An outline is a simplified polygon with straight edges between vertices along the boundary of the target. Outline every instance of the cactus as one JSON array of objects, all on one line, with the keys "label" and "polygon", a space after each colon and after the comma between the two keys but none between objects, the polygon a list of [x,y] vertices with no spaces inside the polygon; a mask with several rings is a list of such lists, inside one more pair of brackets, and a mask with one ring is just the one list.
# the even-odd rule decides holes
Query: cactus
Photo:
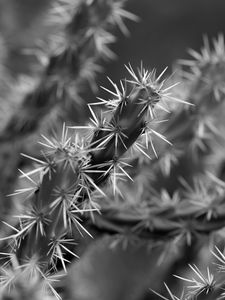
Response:
[{"label": "cactus", "polygon": [[[132,76],[131,80],[121,81],[121,90],[111,81],[115,91],[108,91],[116,98],[109,101],[101,100],[107,109],[105,114],[103,110],[99,119],[90,105],[92,117],[90,125],[74,127],[75,133],[69,136],[69,129],[64,124],[61,140],[55,139],[51,140],[44,136],[42,144],[47,150],[43,152],[46,160],[42,161],[32,158],[38,165],[35,169],[25,173],[21,171],[23,177],[29,180],[32,185],[15,191],[13,195],[26,194],[26,205],[22,214],[18,216],[18,228],[7,224],[16,232],[4,239],[13,239],[13,250],[22,268],[24,261],[36,259],[37,268],[44,272],[53,269],[57,270],[57,266],[61,264],[66,273],[66,260],[63,255],[65,251],[76,257],[77,255],[70,250],[70,246],[75,242],[74,227],[82,234],[90,234],[81,224],[79,219],[84,213],[90,215],[99,210],[99,206],[95,204],[96,193],[105,197],[106,195],[101,187],[106,181],[112,181],[114,196],[118,191],[117,182],[121,176],[131,178],[125,169],[128,165],[123,159],[123,155],[132,145],[137,143],[138,138],[146,134],[147,125],[155,118],[155,107],[162,98],[169,87],[164,88],[163,84],[160,80],[162,73],[156,78],[155,71],[149,72],[141,66],[136,74],[130,65],[127,69]],[[78,129],[87,129],[83,138],[79,135]],[[144,152],[143,147],[136,146]],[[40,181],[35,181],[34,176]]]},{"label": "cactus", "polygon": [[[23,63],[28,64],[31,56],[31,63],[33,67],[28,75],[24,76],[24,70],[12,77],[10,65],[2,68],[2,93],[4,111],[0,137],[2,152],[2,156],[7,155],[8,160],[4,159],[1,165],[2,171],[9,173],[2,183],[2,207],[9,207],[9,199],[3,199],[5,195],[12,193],[17,174],[16,169],[30,162],[18,153],[32,154],[32,148],[36,148],[33,140],[42,133],[58,127],[64,120],[77,123],[85,119],[87,114],[86,103],[82,98],[89,88],[95,89],[95,74],[101,70],[100,61],[104,59],[113,59],[113,54],[108,45],[116,40],[111,32],[117,23],[126,34],[126,28],[123,22],[123,18],[137,20],[135,16],[123,9],[123,1],[63,1],[59,0],[48,4],[47,9],[44,13],[44,29],[48,34],[39,38],[30,50],[24,46],[23,53],[26,53],[28,58]],[[6,57],[11,52],[3,38],[4,51],[2,59],[4,63],[4,52]],[[101,16],[96,12],[101,9]],[[17,103],[12,103],[15,97]]]},{"label": "cactus", "polygon": [[[17,156],[12,165],[12,173],[22,160],[26,161],[24,169],[18,169],[21,175],[16,188],[8,197],[20,203],[19,207],[13,208],[8,218],[2,217],[1,222],[2,233],[1,238],[0,298],[55,299],[138,299],[148,284],[150,296],[165,299],[220,299],[224,297],[224,285],[223,276],[225,259],[223,251],[224,205],[225,187],[223,169],[224,158],[223,115],[224,106],[223,101],[225,91],[223,86],[225,46],[222,34],[212,44],[205,38],[203,47],[200,53],[190,50],[193,60],[180,60],[176,66],[179,71],[174,78],[166,78],[167,67],[161,73],[145,68],[142,62],[139,68],[133,68],[130,63],[126,65],[127,77],[116,83],[109,78],[112,89],[104,88],[108,98],[97,97],[97,102],[86,103],[85,94],[90,87],[95,94],[98,87],[95,73],[100,70],[101,57],[112,59],[114,55],[108,46],[115,39],[110,30],[117,24],[125,35],[127,31],[122,18],[137,20],[135,16],[123,9],[124,1],[79,1],[52,1],[42,8],[50,19],[50,25],[56,24],[61,32],[55,36],[54,27],[42,42],[42,49],[36,48],[26,53],[38,56],[43,65],[37,70],[29,74],[32,84],[21,92],[21,104],[12,110],[0,135],[0,141],[8,150],[14,142],[21,153],[21,161]],[[105,286],[96,286],[105,276],[107,288],[109,274],[104,274],[104,265],[94,272],[88,265],[101,263],[101,258],[105,265],[111,266],[116,286],[115,293],[108,295],[104,290]],[[42,136],[38,147],[42,149],[40,155],[30,153],[20,142],[39,132]],[[207,262],[201,256],[210,242],[214,245],[207,257],[208,265],[212,257],[217,259],[217,268],[205,266],[206,274],[198,264]],[[9,96],[14,89],[2,79],[2,93]],[[79,109],[73,105],[81,102],[84,112],[79,123],[74,115]],[[53,136],[47,126],[57,123],[56,132]],[[184,261],[188,263],[192,276],[185,268]],[[79,289],[79,280],[83,280],[84,290]],[[176,294],[181,290],[181,296],[176,296],[172,291],[176,285]],[[160,282],[155,285],[154,278],[156,273]],[[124,264],[121,274],[117,263]],[[10,76],[4,66],[0,70]],[[164,290],[162,281],[169,281]],[[57,131],[62,123],[61,137]],[[176,273],[176,279],[171,279],[171,273]],[[89,120],[85,109],[89,109]],[[147,276],[153,280],[148,283]],[[134,283],[138,285],[136,293]]]}]

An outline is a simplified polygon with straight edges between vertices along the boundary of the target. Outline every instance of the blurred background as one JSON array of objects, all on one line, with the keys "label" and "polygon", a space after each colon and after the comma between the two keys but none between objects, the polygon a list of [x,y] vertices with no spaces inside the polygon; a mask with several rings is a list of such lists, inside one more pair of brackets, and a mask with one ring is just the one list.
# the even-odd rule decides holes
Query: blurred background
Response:
[{"label": "blurred background", "polygon": [[[126,6],[128,10],[139,16],[140,20],[138,23],[128,21],[126,23],[130,32],[130,36],[126,37],[118,31],[116,35],[118,39],[116,43],[112,46],[113,51],[117,54],[117,59],[107,65],[107,75],[113,78],[118,78],[120,75],[125,73],[123,65],[130,62],[134,65],[139,65],[141,60],[150,67],[156,67],[161,69],[172,64],[176,59],[187,57],[187,48],[193,48],[197,50],[202,46],[202,38],[204,34],[210,37],[215,37],[219,33],[225,31],[225,2],[222,0],[169,0],[129,0]],[[23,63],[23,55],[20,50],[25,47],[31,47],[36,38],[46,34],[43,30],[48,30],[48,28],[43,28],[42,19],[42,14],[50,4],[52,0],[0,0],[0,34],[4,39],[10,53],[8,53],[8,63],[14,72],[21,68],[25,71],[27,71],[26,67]]]},{"label": "blurred background", "polygon": [[136,14],[140,19],[139,23],[127,22],[130,33],[130,37],[126,38],[121,34],[116,35],[120,38],[113,47],[114,51],[118,55],[118,59],[107,67],[107,74],[118,79],[118,73],[125,74],[123,65],[129,62],[135,66],[140,65],[140,61],[152,68],[156,67],[157,69],[161,70],[167,66],[171,67],[172,63],[177,59],[189,57],[187,50],[191,48],[199,51],[203,43],[203,35],[207,35],[210,38],[217,37],[218,33],[225,33],[225,2],[221,0],[142,0],[138,1],[134,0],[129,0],[126,7],[130,11]]}]

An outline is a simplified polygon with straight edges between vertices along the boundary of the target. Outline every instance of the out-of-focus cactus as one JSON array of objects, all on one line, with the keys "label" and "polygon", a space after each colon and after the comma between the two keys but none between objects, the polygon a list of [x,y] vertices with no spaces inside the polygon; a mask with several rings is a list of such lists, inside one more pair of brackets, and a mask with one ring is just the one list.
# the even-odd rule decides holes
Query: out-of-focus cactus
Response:
[{"label": "out-of-focus cactus", "polygon": [[[51,35],[33,50],[26,50],[28,54],[32,54],[36,56],[40,62],[46,66],[42,73],[41,79],[35,83],[33,90],[26,94],[23,101],[6,123],[5,127],[1,134],[1,141],[6,141],[20,138],[24,135],[29,134],[36,130],[43,118],[47,115],[56,107],[60,105],[59,113],[63,113],[68,105],[71,106],[74,102],[77,108],[82,103],[81,92],[89,85],[95,89],[95,73],[101,70],[99,64],[99,60],[103,58],[108,58],[112,59],[115,56],[108,46],[116,39],[109,31],[114,25],[118,24],[124,32],[126,27],[123,23],[123,18],[137,20],[134,15],[125,11],[122,7],[123,1],[68,1],[66,0],[53,2],[49,13],[46,17],[48,22],[47,26],[51,27],[56,26],[59,32],[55,32]],[[73,108],[74,116],[78,113],[77,109]]]}]

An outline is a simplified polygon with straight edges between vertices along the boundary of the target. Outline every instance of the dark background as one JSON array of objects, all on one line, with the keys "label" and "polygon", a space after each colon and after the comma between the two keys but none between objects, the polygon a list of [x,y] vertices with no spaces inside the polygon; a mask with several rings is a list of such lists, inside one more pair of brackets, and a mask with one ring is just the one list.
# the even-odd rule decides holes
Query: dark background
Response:
[{"label": "dark background", "polygon": [[160,70],[172,64],[176,59],[190,57],[187,53],[187,48],[192,48],[199,51],[203,41],[203,35],[206,34],[209,38],[218,36],[218,33],[225,33],[225,0],[133,0],[129,0],[126,7],[130,11],[136,14],[140,19],[139,23],[130,22],[126,22],[130,32],[130,37],[127,38],[120,34],[118,42],[112,47],[118,56],[118,60],[108,65],[107,72],[109,75],[116,78],[120,74],[126,74],[123,65],[130,62],[135,66],[140,65],[141,59],[146,66],[151,68],[156,67]]}]

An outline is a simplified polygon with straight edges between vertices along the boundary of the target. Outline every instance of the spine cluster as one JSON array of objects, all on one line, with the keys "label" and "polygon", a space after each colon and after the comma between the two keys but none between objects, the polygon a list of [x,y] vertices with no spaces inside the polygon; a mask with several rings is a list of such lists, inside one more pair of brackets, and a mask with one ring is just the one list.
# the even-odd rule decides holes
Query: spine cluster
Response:
[{"label": "spine cluster", "polygon": [[[132,79],[121,81],[121,90],[111,80],[114,90],[109,92],[112,97],[109,101],[101,99],[100,103],[105,107],[98,116],[93,107],[96,103],[89,106],[92,117],[89,125],[69,128],[64,125],[61,140],[48,138],[44,136],[41,145],[45,147],[43,154],[45,161],[23,155],[35,161],[37,168],[25,173],[21,171],[23,178],[28,180],[29,185],[15,191],[14,196],[25,195],[26,204],[22,213],[16,217],[18,221],[18,227],[7,224],[14,232],[2,240],[11,240],[12,251],[22,268],[26,261],[35,261],[34,268],[45,274],[52,270],[56,271],[60,265],[66,273],[67,260],[64,256],[68,253],[74,257],[78,256],[72,251],[77,235],[90,234],[81,223],[83,216],[91,216],[95,219],[95,212],[99,211],[98,196],[107,198],[103,188],[112,182],[114,195],[119,193],[118,181],[127,177],[132,180],[126,169],[129,164],[123,159],[124,155],[131,147],[135,147],[145,154],[144,146],[137,141],[149,133],[150,129],[148,124],[156,118],[155,109],[170,87],[164,87],[164,83],[161,79],[164,71],[157,78],[155,71],[150,72],[142,67],[135,73],[130,65],[127,69]],[[80,130],[85,131],[80,134]]]}]

